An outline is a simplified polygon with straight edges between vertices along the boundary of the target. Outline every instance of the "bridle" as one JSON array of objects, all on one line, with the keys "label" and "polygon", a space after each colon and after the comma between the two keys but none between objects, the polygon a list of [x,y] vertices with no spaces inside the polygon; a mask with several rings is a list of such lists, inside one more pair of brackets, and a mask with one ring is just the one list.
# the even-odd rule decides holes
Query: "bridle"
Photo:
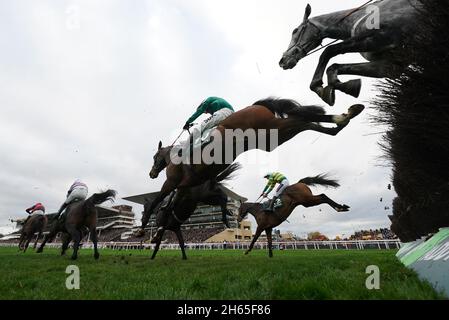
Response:
[{"label": "bridle", "polygon": [[[311,51],[307,53],[306,49],[304,48],[309,45],[315,41],[309,41],[302,45],[299,44],[303,35],[309,24],[316,28],[320,37],[322,33],[321,29],[317,27],[314,23],[309,20],[307,20],[307,24],[303,25],[301,31],[299,32],[301,32],[296,43],[289,47],[286,52],[290,51],[291,49],[295,49],[295,48],[299,50],[304,54],[304,58],[315,53],[320,51],[334,44],[339,41],[341,40],[338,39],[334,40],[328,44],[324,45],[324,46],[320,43],[321,47]],[[353,14],[369,4],[370,3],[374,1],[375,0],[369,0],[369,1],[351,11],[337,22],[340,23]]]},{"label": "bridle", "polygon": [[309,53],[308,54],[305,48],[309,45],[315,41],[309,41],[304,44],[301,45],[299,44],[306,30],[308,25],[310,25],[314,27],[318,30],[318,35],[321,36],[321,29],[317,27],[314,23],[309,20],[308,19],[307,24],[303,25],[302,25],[299,36],[297,41],[287,49],[287,52],[293,49],[297,49],[302,52],[305,56],[307,56],[313,53],[314,53],[314,51]]}]

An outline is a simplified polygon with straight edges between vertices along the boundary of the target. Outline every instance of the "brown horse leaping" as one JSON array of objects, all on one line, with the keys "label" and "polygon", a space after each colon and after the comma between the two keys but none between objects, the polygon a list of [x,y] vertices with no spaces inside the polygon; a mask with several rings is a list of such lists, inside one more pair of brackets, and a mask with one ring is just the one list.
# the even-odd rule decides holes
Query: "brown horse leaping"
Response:
[{"label": "brown horse leaping", "polygon": [[59,232],[63,232],[63,242],[61,255],[64,255],[72,239],[74,242],[72,260],[76,260],[77,258],[78,251],[83,232],[86,228],[90,233],[91,239],[94,245],[94,255],[95,259],[99,259],[99,255],[97,247],[97,235],[96,231],[97,221],[97,211],[96,206],[110,200],[112,201],[116,195],[116,191],[112,190],[105,191],[107,192],[92,195],[91,197],[84,201],[80,201],[70,204],[67,208],[63,218],[55,222],[49,234],[45,236],[44,240],[39,248],[37,252],[42,253],[46,243],[53,240]]},{"label": "brown horse leaping", "polygon": [[338,212],[345,212],[349,211],[349,206],[336,203],[324,194],[316,196],[310,190],[309,186],[322,185],[336,188],[339,187],[338,181],[327,179],[326,175],[320,175],[316,177],[303,179],[298,183],[287,188],[281,196],[283,205],[272,213],[266,212],[262,203],[245,203],[240,206],[238,220],[240,222],[246,218],[249,212],[255,217],[258,227],[250,247],[245,254],[248,255],[252,250],[260,235],[265,231],[267,236],[269,253],[269,257],[273,258],[272,247],[272,230],[287,220],[297,206],[301,205],[307,208],[325,204],[329,205]]},{"label": "brown horse leaping", "polygon": [[44,230],[47,226],[48,220],[47,216],[43,214],[35,214],[31,215],[25,225],[23,226],[19,243],[19,249],[25,253],[34,235],[37,234],[37,237],[34,246],[34,250],[36,247],[39,239],[42,235]]},{"label": "brown horse leaping", "polygon": [[[323,107],[313,106],[302,106],[295,101],[284,99],[274,99],[270,98],[256,102],[254,105],[237,112],[225,119],[217,128],[224,146],[232,142],[226,141],[225,130],[254,130],[257,137],[261,131],[277,130],[277,141],[273,144],[268,134],[265,142],[252,146],[245,144],[240,153],[233,151],[231,157],[234,161],[240,154],[253,149],[258,149],[269,152],[293,138],[301,132],[311,130],[330,135],[336,135],[349,124],[350,120],[354,118],[364,110],[364,105],[353,105],[346,114],[338,115],[326,115]],[[149,209],[151,213],[156,206],[175,190],[199,185],[216,177],[219,173],[224,171],[231,163],[224,161],[219,164],[208,164],[204,163],[196,164],[173,164],[171,157],[172,146],[163,148],[160,141],[150,174],[151,179],[157,178],[160,172],[166,168],[167,179],[164,184],[159,195],[153,202]],[[337,127],[323,127],[318,123],[335,123]]]}]

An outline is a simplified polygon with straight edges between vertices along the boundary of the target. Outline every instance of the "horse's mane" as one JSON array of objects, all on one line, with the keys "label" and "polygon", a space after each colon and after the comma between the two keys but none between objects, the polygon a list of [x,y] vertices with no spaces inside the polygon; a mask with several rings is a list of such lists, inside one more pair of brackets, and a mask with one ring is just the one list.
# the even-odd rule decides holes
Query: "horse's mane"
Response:
[{"label": "horse's mane", "polygon": [[323,115],[326,113],[323,107],[314,105],[303,106],[295,100],[289,99],[285,99],[270,97],[265,99],[259,100],[253,104],[263,106],[269,109],[273,114],[281,116],[282,118],[286,118],[288,116],[299,117],[307,119],[308,116]]}]

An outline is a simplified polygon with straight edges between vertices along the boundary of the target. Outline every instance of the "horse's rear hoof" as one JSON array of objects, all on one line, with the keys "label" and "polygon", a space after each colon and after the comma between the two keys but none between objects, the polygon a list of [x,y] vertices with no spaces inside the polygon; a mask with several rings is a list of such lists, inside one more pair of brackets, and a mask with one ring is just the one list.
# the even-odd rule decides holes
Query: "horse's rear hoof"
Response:
[{"label": "horse's rear hoof", "polygon": [[363,112],[365,108],[365,106],[361,104],[358,104],[351,106],[348,111],[348,118],[351,119],[355,118]]},{"label": "horse's rear hoof", "polygon": [[332,87],[326,86],[322,92],[321,96],[322,100],[330,106],[334,106],[335,104],[335,89]]},{"label": "horse's rear hoof", "polygon": [[44,251],[42,250],[44,249],[40,248],[35,252],[37,253],[41,253]]},{"label": "horse's rear hoof", "polygon": [[72,255],[71,260],[77,260],[77,256],[73,256]]},{"label": "horse's rear hoof", "polygon": [[94,256],[95,260],[99,260],[100,256],[99,254],[95,254]]}]

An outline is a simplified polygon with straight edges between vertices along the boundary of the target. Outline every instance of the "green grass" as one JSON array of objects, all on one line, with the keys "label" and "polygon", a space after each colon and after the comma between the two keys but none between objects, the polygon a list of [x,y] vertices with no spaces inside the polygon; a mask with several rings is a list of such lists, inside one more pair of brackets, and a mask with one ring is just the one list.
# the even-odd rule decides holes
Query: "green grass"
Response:
[{"label": "green grass", "polygon": [[[273,259],[268,259],[266,251],[254,251],[250,256],[244,256],[242,251],[187,251],[189,260],[183,262],[178,251],[161,251],[155,261],[149,261],[150,251],[114,251],[102,250],[100,260],[94,261],[91,250],[81,250],[79,260],[73,263],[69,258],[58,256],[58,250],[47,249],[41,256],[31,251],[25,254],[20,253],[14,248],[0,248],[0,299],[150,299],[154,300],[169,299],[310,299],[440,299],[444,297],[433,290],[430,285],[419,280],[414,272],[407,270],[395,257],[395,251],[276,251]],[[80,269],[81,289],[71,291],[65,288],[66,276],[65,272],[67,265],[76,264]],[[365,282],[368,275],[364,272],[369,265],[378,265],[381,272],[381,290],[366,290]]]}]

